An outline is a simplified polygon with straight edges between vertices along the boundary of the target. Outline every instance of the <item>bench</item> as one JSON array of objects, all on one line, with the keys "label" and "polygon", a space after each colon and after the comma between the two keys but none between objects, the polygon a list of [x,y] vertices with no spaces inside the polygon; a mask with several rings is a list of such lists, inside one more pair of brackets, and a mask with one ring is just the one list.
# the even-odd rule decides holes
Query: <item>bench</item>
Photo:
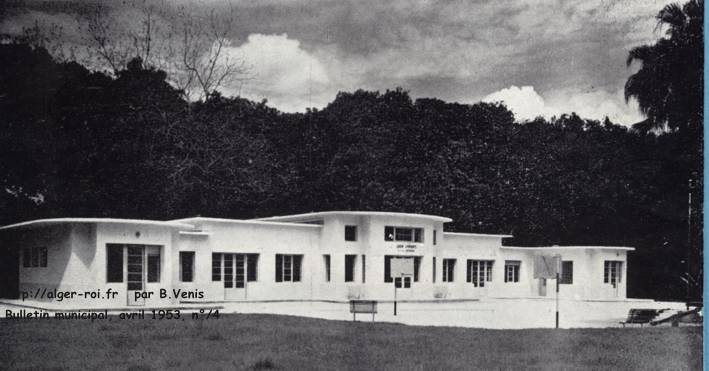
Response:
[{"label": "bench", "polygon": [[372,313],[372,321],[374,321],[375,314],[377,313],[377,301],[369,300],[350,300],[350,311],[353,315],[353,321],[356,320],[356,313]]},{"label": "bench", "polygon": [[624,328],[626,324],[640,324],[641,328],[645,324],[649,323],[658,315],[658,311],[654,309],[630,309],[626,320],[620,323]]},{"label": "bench", "polygon": [[650,322],[651,325],[655,326],[661,324],[667,323],[671,323],[673,327],[679,325],[679,323],[698,323],[702,322],[701,307],[696,307],[693,309],[684,311],[678,310],[672,310],[668,309],[660,311],[660,313],[667,311],[672,315],[667,316],[663,316]]}]

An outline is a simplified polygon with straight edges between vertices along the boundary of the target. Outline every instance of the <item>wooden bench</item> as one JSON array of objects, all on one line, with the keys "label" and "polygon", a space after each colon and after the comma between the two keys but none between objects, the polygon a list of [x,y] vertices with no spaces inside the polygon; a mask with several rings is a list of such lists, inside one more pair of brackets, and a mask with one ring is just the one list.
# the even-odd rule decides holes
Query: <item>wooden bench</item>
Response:
[{"label": "wooden bench", "polygon": [[367,300],[350,300],[350,311],[353,315],[353,321],[356,320],[356,313],[372,313],[372,321],[374,321],[375,315],[377,312],[377,301]]},{"label": "wooden bench", "polygon": [[620,323],[624,328],[626,324],[640,324],[641,328],[645,324],[649,323],[658,315],[658,311],[654,309],[630,309],[626,320]]}]

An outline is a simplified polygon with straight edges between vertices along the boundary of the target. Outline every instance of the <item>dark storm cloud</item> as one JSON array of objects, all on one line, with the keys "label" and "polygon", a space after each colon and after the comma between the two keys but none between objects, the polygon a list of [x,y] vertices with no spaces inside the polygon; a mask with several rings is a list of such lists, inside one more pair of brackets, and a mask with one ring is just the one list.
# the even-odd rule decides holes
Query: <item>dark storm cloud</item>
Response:
[{"label": "dark storm cloud", "polygon": [[[451,101],[472,102],[505,88],[529,86],[534,88],[507,90],[498,94],[510,105],[530,103],[548,105],[539,109],[539,113],[575,110],[596,117],[608,115],[626,123],[639,119],[639,115],[622,101],[622,86],[631,71],[624,65],[629,48],[656,39],[654,16],[666,1],[628,1],[592,0],[536,1],[506,0],[491,2],[449,1],[301,1],[267,0],[256,2],[226,2],[221,1],[171,2],[173,6],[185,5],[215,9],[220,14],[234,14],[232,52],[247,58],[260,78],[240,92],[256,97],[269,98],[272,103],[285,110],[301,110],[309,104],[321,106],[332,100],[337,90],[403,88],[410,90],[413,96],[432,96]],[[61,22],[60,13],[80,12],[82,2],[50,3],[26,2],[15,9],[34,9],[33,14],[50,13]],[[29,18],[26,14],[5,20],[1,29],[7,30],[27,22]],[[288,74],[307,75],[313,78],[294,78]],[[508,98],[504,95],[511,91],[520,93]]]}]

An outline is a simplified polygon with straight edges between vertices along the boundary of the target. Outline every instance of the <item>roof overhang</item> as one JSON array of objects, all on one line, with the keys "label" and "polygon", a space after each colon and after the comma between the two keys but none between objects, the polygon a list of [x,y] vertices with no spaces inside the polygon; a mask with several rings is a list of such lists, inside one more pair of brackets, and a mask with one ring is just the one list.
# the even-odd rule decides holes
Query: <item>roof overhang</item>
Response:
[{"label": "roof overhang", "polygon": [[135,219],[100,218],[54,218],[52,219],[41,219],[22,222],[8,225],[0,227],[0,230],[5,230],[25,228],[31,228],[54,225],[69,224],[115,224],[160,226],[169,228],[192,229],[195,227],[190,224],[172,221],[162,221]]},{"label": "roof overhang", "polygon": [[395,217],[420,218],[446,223],[451,222],[451,218],[434,215],[409,213],[391,212],[367,211],[324,211],[322,212],[316,212],[299,214],[278,216],[254,219],[254,220],[271,221],[278,221],[311,220],[328,216],[335,216],[339,215],[350,216],[372,216]]},{"label": "roof overhang", "polygon": [[464,237],[479,238],[510,238],[514,237],[512,235],[502,234],[485,234],[471,233],[449,232],[442,233],[446,236]]},{"label": "roof overhang", "polygon": [[187,218],[174,220],[170,222],[189,223],[215,223],[236,224],[253,225],[276,226],[290,227],[313,228],[322,228],[322,225],[291,222],[281,222],[262,220],[254,219],[248,220],[217,218],[201,217],[195,217],[191,218]]}]

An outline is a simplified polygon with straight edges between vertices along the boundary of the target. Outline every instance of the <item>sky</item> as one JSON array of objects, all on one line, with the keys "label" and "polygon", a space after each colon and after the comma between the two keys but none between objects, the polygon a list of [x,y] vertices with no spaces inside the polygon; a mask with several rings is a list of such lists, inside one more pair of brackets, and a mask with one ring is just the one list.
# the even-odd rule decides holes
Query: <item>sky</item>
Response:
[{"label": "sky", "polygon": [[[663,34],[654,17],[669,1],[641,0],[517,0],[479,1],[364,0],[360,1],[301,0],[222,1],[206,0],[187,4],[229,15],[232,19],[226,54],[248,65],[248,79],[234,82],[220,89],[225,95],[239,95],[258,101],[266,99],[270,105],[286,112],[302,112],[308,107],[322,108],[332,101],[339,91],[405,89],[413,98],[430,97],[459,103],[504,102],[520,121],[575,112],[586,118],[602,120],[606,115],[615,123],[631,125],[643,119],[634,102],[626,104],[623,93],[624,82],[639,66],[626,66],[628,51],[636,46],[653,42]],[[67,40],[81,40],[81,22],[71,6],[63,7],[44,2],[23,1],[11,9],[0,22],[0,33],[13,34],[36,22],[60,24]],[[116,20],[129,19],[130,10],[110,2]],[[172,0],[170,6],[179,6],[187,0]]]}]

